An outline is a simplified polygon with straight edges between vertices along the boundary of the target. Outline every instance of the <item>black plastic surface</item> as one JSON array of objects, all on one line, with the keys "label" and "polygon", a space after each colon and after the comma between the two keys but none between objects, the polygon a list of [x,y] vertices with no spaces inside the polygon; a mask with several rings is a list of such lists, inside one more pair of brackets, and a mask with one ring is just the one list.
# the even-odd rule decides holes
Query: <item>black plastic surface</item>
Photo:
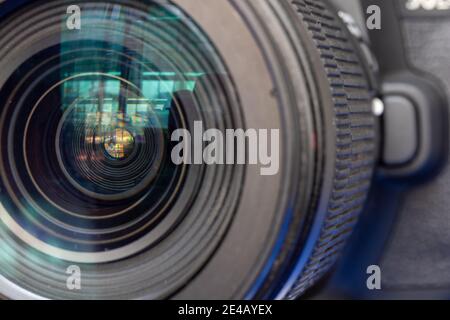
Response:
[{"label": "black plastic surface", "polygon": [[415,155],[418,148],[419,139],[418,135],[417,114],[414,104],[406,97],[399,95],[392,95],[384,98],[385,109],[384,114],[383,130],[385,143],[384,144],[382,159],[385,165],[392,166],[398,166],[403,165],[412,160]]}]

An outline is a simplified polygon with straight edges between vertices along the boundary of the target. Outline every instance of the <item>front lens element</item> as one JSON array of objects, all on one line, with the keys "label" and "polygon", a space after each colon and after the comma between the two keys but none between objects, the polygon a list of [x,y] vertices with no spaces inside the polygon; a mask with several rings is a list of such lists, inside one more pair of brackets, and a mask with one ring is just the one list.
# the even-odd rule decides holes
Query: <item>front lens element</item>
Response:
[{"label": "front lens element", "polygon": [[[86,264],[83,270],[91,280],[83,293],[95,297],[105,295],[101,288],[105,274],[121,274],[110,282],[117,287],[132,286],[123,295],[146,295],[164,297],[174,292],[199,270],[219,243],[232,218],[243,170],[230,167],[206,167],[202,165],[175,164],[171,159],[172,133],[178,129],[191,130],[195,122],[201,121],[206,131],[209,127],[232,128],[237,125],[239,110],[227,70],[215,48],[201,30],[176,6],[164,1],[87,1],[81,3],[81,29],[69,29],[66,23],[68,15],[61,14],[71,5],[71,1],[39,1],[23,8],[14,18],[1,25],[0,49],[0,58],[6,79],[0,81],[1,200],[0,217],[2,221],[0,270],[4,276],[18,284],[37,273],[46,273],[46,278],[33,284],[29,290],[39,294],[60,297],[55,289],[65,285],[60,280],[71,263]],[[30,18],[23,24],[17,22],[25,15]],[[106,263],[100,272],[97,263]],[[27,254],[27,259],[19,258],[19,254]]]}]

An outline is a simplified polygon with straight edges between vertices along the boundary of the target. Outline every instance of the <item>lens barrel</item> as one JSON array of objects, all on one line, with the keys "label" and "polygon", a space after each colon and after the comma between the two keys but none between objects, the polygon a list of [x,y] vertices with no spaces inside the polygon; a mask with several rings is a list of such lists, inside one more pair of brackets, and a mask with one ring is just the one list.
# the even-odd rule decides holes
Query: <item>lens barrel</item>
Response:
[{"label": "lens barrel", "polygon": [[[369,189],[377,154],[377,125],[370,106],[374,93],[357,44],[327,0],[263,0],[79,1],[81,28],[68,28],[70,0],[19,3],[3,17],[0,4],[0,153],[0,294],[10,298],[93,299],[177,299],[298,298],[333,267],[362,211]],[[279,132],[279,139],[268,148],[274,158],[275,146],[279,149],[278,171],[264,176],[267,163],[204,163],[196,152],[207,150],[208,142],[196,143],[195,135],[220,131],[224,136],[228,129],[248,134],[243,141],[254,141],[250,132]],[[195,160],[177,164],[172,153],[179,146],[173,137],[180,132],[190,132],[193,154],[182,153],[182,158]],[[67,271],[75,265],[81,270],[81,290],[68,290]],[[238,148],[226,151],[232,161],[240,156]],[[251,159],[251,145],[245,146],[243,159]]]}]

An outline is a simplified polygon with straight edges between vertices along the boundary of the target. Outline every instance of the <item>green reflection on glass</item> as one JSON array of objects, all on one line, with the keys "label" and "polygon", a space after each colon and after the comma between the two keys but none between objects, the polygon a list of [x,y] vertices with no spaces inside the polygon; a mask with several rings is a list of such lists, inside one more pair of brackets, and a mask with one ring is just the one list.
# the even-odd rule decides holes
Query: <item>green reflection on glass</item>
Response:
[{"label": "green reflection on glass", "polygon": [[[62,32],[61,50],[62,64],[66,61],[71,61],[62,70],[61,78],[65,79],[78,75],[90,73],[99,73],[118,78],[113,80],[102,77],[85,80],[75,78],[64,83],[62,95],[62,103],[64,110],[73,104],[77,102],[76,110],[80,113],[78,121],[85,117],[86,121],[92,120],[95,113],[110,113],[109,118],[114,118],[114,114],[123,113],[125,119],[137,119],[141,118],[150,111],[159,118],[159,124],[164,128],[168,127],[170,111],[174,93],[180,91],[194,91],[199,77],[207,73],[202,70],[192,70],[188,63],[175,66],[170,63],[171,57],[185,49],[176,40],[181,37],[185,37],[186,26],[175,13],[159,5],[155,4],[150,7],[146,23],[154,23],[172,31],[171,35],[173,39],[157,42],[136,41],[138,34],[134,34],[133,41],[126,37],[127,32],[132,28],[126,18],[132,16],[129,8],[119,5],[114,5],[106,11],[104,6],[92,7],[83,10],[83,17],[84,21],[96,20],[95,24],[83,23],[81,32],[80,41],[73,41],[73,32]],[[140,91],[140,96],[123,97],[123,84],[130,82]],[[198,48],[203,48],[205,44],[197,38],[198,44]],[[159,37],[158,28],[155,27],[154,36]],[[114,25],[114,30],[108,31],[108,25]],[[103,121],[109,117],[102,116]],[[135,21],[137,25],[143,21]],[[140,33],[138,28],[134,31]],[[150,105],[153,110],[148,110]]]}]

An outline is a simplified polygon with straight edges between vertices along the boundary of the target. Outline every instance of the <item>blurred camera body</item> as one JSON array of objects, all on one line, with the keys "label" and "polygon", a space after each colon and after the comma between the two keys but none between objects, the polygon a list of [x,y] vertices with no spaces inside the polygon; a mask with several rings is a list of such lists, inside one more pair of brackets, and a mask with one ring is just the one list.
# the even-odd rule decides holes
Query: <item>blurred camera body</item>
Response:
[{"label": "blurred camera body", "polygon": [[[0,77],[0,240],[0,295],[6,298],[95,299],[296,299],[302,297],[317,299],[354,298],[359,299],[450,298],[450,232],[450,173],[448,169],[450,70],[446,67],[450,61],[450,1],[386,0],[164,0],[56,1],[0,0]],[[270,177],[260,176],[261,168],[243,163],[225,165],[170,163],[171,133],[199,124],[215,130],[274,129],[280,132],[280,170]],[[212,137],[202,137],[199,144],[202,148]]]},{"label": "blurred camera body", "polygon": [[[447,194],[448,186],[448,121],[447,100],[450,90],[448,68],[441,68],[450,62],[446,54],[449,35],[450,12],[446,1],[400,1],[332,1],[339,10],[352,11],[361,30],[365,30],[373,53],[378,63],[380,92],[384,96],[387,112],[384,119],[384,150],[369,202],[337,272],[331,282],[328,293],[337,291],[362,298],[402,299],[406,298],[449,299],[448,273],[449,257],[446,251],[449,241],[446,231],[449,211]],[[403,162],[405,158],[398,163],[392,162],[392,151],[389,146],[392,130],[417,133],[416,137],[414,156]],[[402,108],[398,104],[389,102],[392,96],[411,97],[420,90],[429,101],[412,98],[416,114],[415,131],[401,126],[401,121],[408,121],[408,112],[403,111],[401,119],[390,113],[390,108]],[[367,268],[371,265],[379,266],[382,274],[380,290],[368,290],[365,281],[371,274]],[[368,30],[364,24],[372,12],[365,10],[374,4],[381,9],[381,29]],[[429,145],[428,155],[435,154],[420,166],[413,168],[410,162],[421,156],[420,146]],[[436,125],[440,127],[435,133],[433,139],[423,132]],[[397,143],[402,140],[408,146],[408,137],[395,137]],[[429,123],[421,122],[421,118],[430,116]],[[412,84],[412,88],[400,88],[407,83]],[[421,113],[422,106],[431,113]],[[437,101],[432,98],[436,95],[441,96]],[[429,83],[434,89],[429,90]]]}]

